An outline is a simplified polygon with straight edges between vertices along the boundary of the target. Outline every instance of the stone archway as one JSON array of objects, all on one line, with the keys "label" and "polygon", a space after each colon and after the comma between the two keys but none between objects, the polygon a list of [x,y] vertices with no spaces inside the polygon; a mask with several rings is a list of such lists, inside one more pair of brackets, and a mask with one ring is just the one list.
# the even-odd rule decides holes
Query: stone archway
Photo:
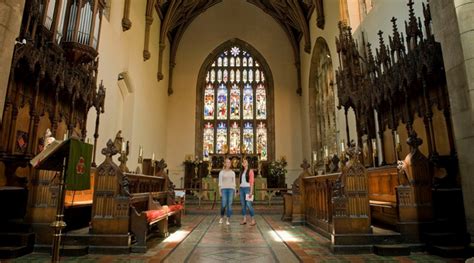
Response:
[{"label": "stone archway", "polygon": [[313,153],[317,153],[317,159],[321,160],[324,155],[325,147],[327,147],[329,155],[337,152],[337,147],[336,142],[337,138],[336,122],[334,81],[334,74],[330,51],[326,41],[320,36],[316,41],[311,61],[309,84],[309,105],[310,127],[311,149]]}]

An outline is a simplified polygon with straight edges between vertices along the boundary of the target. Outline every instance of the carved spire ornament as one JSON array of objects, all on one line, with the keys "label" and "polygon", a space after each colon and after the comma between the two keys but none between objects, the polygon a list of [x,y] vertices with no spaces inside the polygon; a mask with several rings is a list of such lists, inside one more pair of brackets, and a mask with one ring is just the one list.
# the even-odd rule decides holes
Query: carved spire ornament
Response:
[{"label": "carved spire ornament", "polygon": [[[414,119],[419,118],[423,119],[426,137],[423,137],[427,144],[430,158],[437,154],[433,116],[434,106],[445,113],[445,126],[450,127],[449,104],[441,47],[435,40],[430,27],[431,21],[431,15],[428,6],[423,6],[424,21],[416,17],[413,6],[413,0],[409,0],[407,5],[409,19],[405,23],[405,33],[399,32],[396,18],[391,18],[392,28],[392,35],[388,37],[388,46],[385,42],[382,31],[378,32],[378,46],[373,55],[370,43],[365,44],[365,51],[361,53],[352,35],[351,28],[343,23],[339,25],[339,35],[336,39],[336,44],[340,65],[336,73],[336,78],[338,90],[339,108],[343,107],[345,111],[352,108],[356,117],[358,142],[362,140],[362,136],[367,135],[369,139],[375,139],[375,123],[379,127],[387,127],[391,132],[394,139],[399,124],[404,123],[409,134],[413,129]],[[387,149],[386,140],[381,140],[380,149],[383,164],[391,149]],[[452,128],[448,128],[448,134],[452,157],[455,151],[454,146]],[[379,137],[384,137],[384,128],[379,130]],[[426,30],[426,38],[423,37],[422,28]],[[387,146],[395,148],[391,143]],[[348,123],[345,128],[348,132]],[[373,114],[377,111],[377,117]],[[359,54],[368,54],[363,56]]]}]

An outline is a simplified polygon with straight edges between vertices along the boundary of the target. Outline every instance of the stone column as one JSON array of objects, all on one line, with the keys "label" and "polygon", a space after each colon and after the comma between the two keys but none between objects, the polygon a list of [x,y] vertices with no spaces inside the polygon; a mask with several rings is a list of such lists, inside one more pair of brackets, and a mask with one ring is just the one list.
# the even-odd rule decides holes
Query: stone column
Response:
[{"label": "stone column", "polygon": [[3,114],[2,115],[5,101],[9,78],[11,64],[15,41],[19,34],[23,13],[25,1],[23,0],[0,0],[0,65],[2,65],[0,68],[0,121],[2,120]]},{"label": "stone column", "polygon": [[453,127],[460,168],[464,205],[466,216],[467,230],[471,236],[471,240],[474,240],[474,178],[471,173],[474,169],[474,158],[473,154],[474,144],[474,0],[456,0],[452,1],[438,0],[431,0],[430,3],[433,22],[433,29],[436,39],[441,43],[450,99]]}]

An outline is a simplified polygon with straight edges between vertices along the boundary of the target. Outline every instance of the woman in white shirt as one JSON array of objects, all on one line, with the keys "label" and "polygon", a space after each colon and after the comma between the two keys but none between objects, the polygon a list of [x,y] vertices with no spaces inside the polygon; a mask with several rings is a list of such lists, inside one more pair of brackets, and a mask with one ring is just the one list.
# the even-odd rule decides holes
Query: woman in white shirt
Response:
[{"label": "woman in white shirt", "polygon": [[248,169],[248,160],[244,159],[242,163],[243,170],[240,176],[240,200],[242,208],[242,213],[243,219],[240,224],[243,225],[247,223],[246,216],[246,212],[247,208],[248,208],[251,219],[250,225],[255,225],[256,223],[254,217],[254,210],[252,204],[253,196],[254,178],[254,174],[253,169]]},{"label": "woman in white shirt", "polygon": [[[229,168],[231,168],[231,160],[228,158],[226,158],[224,164],[224,168],[220,171],[219,176],[219,182],[218,184],[221,197],[221,217],[218,223],[222,224],[224,219],[225,211],[227,216],[226,221],[226,225],[230,225],[229,221],[232,214],[232,203],[235,192],[236,187],[235,178],[235,172]],[[227,207],[227,212],[226,210]]]}]

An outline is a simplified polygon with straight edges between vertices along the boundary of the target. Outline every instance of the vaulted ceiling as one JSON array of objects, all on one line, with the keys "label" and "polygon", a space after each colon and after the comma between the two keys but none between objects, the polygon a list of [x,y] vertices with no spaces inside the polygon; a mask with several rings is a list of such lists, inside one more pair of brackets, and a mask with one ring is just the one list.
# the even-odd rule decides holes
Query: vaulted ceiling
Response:
[{"label": "vaulted ceiling", "polygon": [[[162,54],[166,46],[166,39],[169,39],[170,45],[170,77],[171,77],[175,62],[176,52],[181,38],[188,27],[197,16],[223,0],[147,0],[146,22],[147,28],[145,31],[149,35],[149,29],[153,19],[152,12],[154,8],[158,13],[161,20],[160,35],[160,49],[158,71],[158,80],[163,79],[162,68]],[[299,54],[300,52],[299,43],[302,38],[304,45],[304,50],[310,54],[311,44],[309,25],[309,21],[313,11],[316,9],[317,15],[317,24],[319,28],[324,28],[324,14],[322,0],[246,0],[250,3],[260,8],[266,13],[270,15],[282,28],[286,34],[293,48],[295,59],[295,63],[299,73]],[[148,51],[148,42],[149,36],[145,36],[144,60],[148,59],[150,55]],[[172,93],[171,84],[168,93]],[[126,0],[126,4],[131,0]]]}]

